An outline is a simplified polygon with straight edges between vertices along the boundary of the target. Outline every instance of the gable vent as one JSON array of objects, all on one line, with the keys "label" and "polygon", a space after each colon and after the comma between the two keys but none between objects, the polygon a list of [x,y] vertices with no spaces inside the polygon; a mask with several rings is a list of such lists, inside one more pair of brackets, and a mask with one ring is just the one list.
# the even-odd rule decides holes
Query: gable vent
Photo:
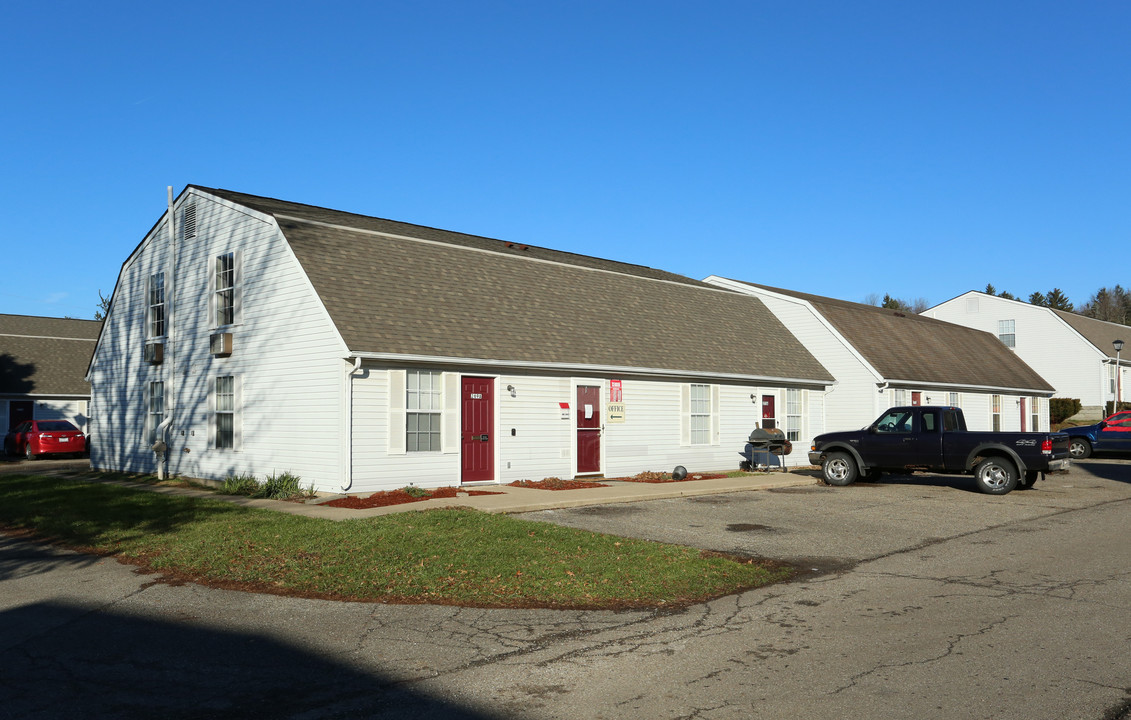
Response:
[{"label": "gable vent", "polygon": [[195,204],[186,205],[182,212],[181,224],[180,227],[181,231],[180,235],[182,240],[196,237],[196,208]]}]

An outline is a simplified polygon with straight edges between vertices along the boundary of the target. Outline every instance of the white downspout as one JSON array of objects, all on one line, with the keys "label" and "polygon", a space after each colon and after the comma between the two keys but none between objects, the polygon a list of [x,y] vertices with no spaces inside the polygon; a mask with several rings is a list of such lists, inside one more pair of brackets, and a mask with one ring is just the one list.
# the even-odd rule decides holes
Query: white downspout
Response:
[{"label": "white downspout", "polygon": [[164,387],[165,417],[157,428],[157,442],[164,446],[166,450],[158,455],[157,476],[160,481],[165,478],[165,468],[168,461],[169,453],[166,437],[167,431],[172,422],[175,405],[174,383],[175,373],[175,360],[173,336],[173,322],[175,287],[176,257],[176,241],[173,187],[167,186],[169,245],[169,270],[164,287],[165,291],[166,353],[168,361],[168,371]]},{"label": "white downspout", "polygon": [[343,478],[341,486],[341,491],[348,491],[352,486],[352,444],[353,406],[352,395],[353,379],[361,368],[362,358],[358,356],[354,358],[353,367],[348,369],[345,378],[345,406],[346,428],[344,441],[343,472]]}]

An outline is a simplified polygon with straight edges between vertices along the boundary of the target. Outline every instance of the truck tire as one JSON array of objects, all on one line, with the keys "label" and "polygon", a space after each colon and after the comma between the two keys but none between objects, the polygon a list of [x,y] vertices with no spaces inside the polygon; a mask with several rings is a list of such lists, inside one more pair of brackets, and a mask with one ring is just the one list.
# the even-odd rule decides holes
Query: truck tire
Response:
[{"label": "truck tire", "polygon": [[1073,459],[1081,459],[1088,458],[1092,453],[1092,444],[1085,438],[1074,437],[1070,439],[1069,455]]},{"label": "truck tire", "polygon": [[855,461],[849,454],[842,452],[834,452],[828,454],[822,464],[822,475],[825,482],[833,486],[848,486],[858,478],[858,469]]},{"label": "truck tire", "polygon": [[1004,495],[1015,489],[1018,483],[1018,472],[1011,462],[1001,457],[992,457],[982,460],[975,468],[974,473],[979,490],[984,493],[995,495]]}]

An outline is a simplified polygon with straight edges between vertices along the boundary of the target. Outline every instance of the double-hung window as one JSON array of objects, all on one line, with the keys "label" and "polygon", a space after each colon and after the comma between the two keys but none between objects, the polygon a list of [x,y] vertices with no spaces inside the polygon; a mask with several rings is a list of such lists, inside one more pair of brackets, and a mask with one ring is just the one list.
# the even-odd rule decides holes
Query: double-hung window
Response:
[{"label": "double-hung window", "polygon": [[802,407],[802,391],[799,389],[786,389],[786,427],[787,439],[792,442],[800,440],[801,433]]},{"label": "double-hung window", "polygon": [[711,390],[710,385],[702,384],[690,384],[690,437],[692,445],[710,445],[711,433]]},{"label": "double-hung window", "polygon": [[233,449],[235,445],[236,413],[235,376],[220,376],[215,378],[215,448],[220,449]]},{"label": "double-hung window", "polygon": [[235,261],[235,253],[229,252],[218,255],[215,259],[215,271],[214,280],[215,286],[213,302],[216,326],[232,325],[235,321],[236,282]]},{"label": "double-hung window", "polygon": [[406,379],[407,383],[406,410],[406,448],[408,452],[437,452],[441,450],[442,386],[442,373],[422,370],[408,370]]},{"label": "double-hung window", "polygon": [[1040,431],[1040,419],[1041,415],[1040,410],[1040,397],[1032,397],[1030,400],[1030,404],[1031,424],[1030,431],[1035,432]]},{"label": "double-hung window", "polygon": [[1014,348],[1016,344],[1015,320],[998,320],[998,336],[1000,341],[1007,347]]},{"label": "double-hung window", "polygon": [[148,443],[151,445],[159,439],[156,430],[164,419],[164,390],[162,381],[155,381],[149,383],[147,422],[148,436]]},{"label": "double-hung window", "polygon": [[148,284],[147,313],[147,338],[160,338],[166,334],[165,323],[165,297],[164,272],[158,272],[150,276]]},{"label": "double-hung window", "polygon": [[992,430],[998,433],[1001,429],[1002,395],[992,395]]}]

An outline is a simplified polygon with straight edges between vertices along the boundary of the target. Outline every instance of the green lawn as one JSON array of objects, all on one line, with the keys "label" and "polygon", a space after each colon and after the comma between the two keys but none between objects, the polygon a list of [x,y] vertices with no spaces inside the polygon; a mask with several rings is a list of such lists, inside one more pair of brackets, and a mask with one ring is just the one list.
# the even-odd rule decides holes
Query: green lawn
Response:
[{"label": "green lawn", "polygon": [[335,522],[236,506],[219,500],[172,496],[108,484],[33,475],[0,475],[0,527],[25,530],[71,547],[111,554],[177,577],[259,591],[341,599],[392,602],[420,602],[488,607],[613,608],[679,606],[786,579],[790,570],[756,562],[706,556],[691,548],[604,535],[470,510],[452,509],[400,513],[367,519]]}]

